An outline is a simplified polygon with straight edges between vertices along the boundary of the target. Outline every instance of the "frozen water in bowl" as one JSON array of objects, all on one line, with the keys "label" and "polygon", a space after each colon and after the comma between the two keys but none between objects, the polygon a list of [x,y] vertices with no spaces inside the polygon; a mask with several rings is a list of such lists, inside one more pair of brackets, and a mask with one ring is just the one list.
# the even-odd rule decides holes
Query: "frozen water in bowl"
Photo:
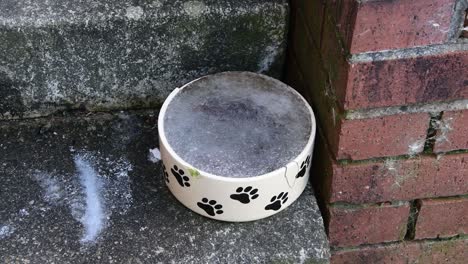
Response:
[{"label": "frozen water in bowl", "polygon": [[249,177],[261,175],[283,167],[299,155],[304,149],[311,134],[311,117],[305,101],[293,90],[281,82],[261,75],[245,73],[222,73],[202,78],[191,83],[179,92],[169,104],[164,119],[164,132],[170,146],[182,159],[196,168],[215,175],[229,177]]}]

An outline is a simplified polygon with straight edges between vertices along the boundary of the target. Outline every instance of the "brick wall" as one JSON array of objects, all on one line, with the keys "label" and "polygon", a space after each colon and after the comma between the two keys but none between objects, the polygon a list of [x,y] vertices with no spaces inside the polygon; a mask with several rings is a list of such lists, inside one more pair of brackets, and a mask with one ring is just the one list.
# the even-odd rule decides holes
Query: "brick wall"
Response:
[{"label": "brick wall", "polygon": [[312,180],[321,204],[333,253],[332,263],[465,263],[468,250],[468,42],[466,36],[468,0],[292,0],[292,27],[288,57],[287,81],[309,100],[316,113],[319,128]]}]

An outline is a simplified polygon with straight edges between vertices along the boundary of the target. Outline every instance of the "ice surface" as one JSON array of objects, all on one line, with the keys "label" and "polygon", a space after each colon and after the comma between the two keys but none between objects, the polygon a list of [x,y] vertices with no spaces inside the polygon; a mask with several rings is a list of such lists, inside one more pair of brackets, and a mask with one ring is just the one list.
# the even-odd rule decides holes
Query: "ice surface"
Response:
[{"label": "ice surface", "polygon": [[81,240],[83,242],[87,242],[94,241],[104,227],[104,205],[102,201],[101,194],[102,183],[98,174],[89,162],[81,156],[77,155],[74,160],[79,174],[80,181],[83,187],[86,198],[86,208],[85,213],[82,219],[82,222],[85,228],[85,233]]},{"label": "ice surface", "polygon": [[148,160],[153,163],[156,163],[160,161],[161,160],[161,156],[160,152],[158,148],[153,148],[155,149],[150,149],[149,151]]},{"label": "ice surface", "polygon": [[[73,218],[82,224],[84,230],[80,241],[85,244],[96,242],[100,235],[110,223],[112,214],[117,213],[123,215],[129,210],[133,201],[130,185],[129,171],[132,171],[132,166],[129,161],[124,158],[102,157],[91,152],[84,151],[80,151],[73,156],[76,171],[71,174],[61,174],[36,171],[33,176],[36,181],[43,189],[43,197],[46,202],[52,206],[64,206],[68,207]],[[25,217],[29,215],[26,209],[22,209],[19,214]],[[38,210],[38,208],[31,207],[27,210]]]},{"label": "ice surface", "polygon": [[248,177],[260,175],[282,167],[296,157],[304,148],[309,138],[311,130],[311,118],[304,101],[297,94],[290,91],[287,86],[275,80],[261,76],[247,73],[221,73],[198,80],[178,93],[168,107],[165,118],[164,130],[170,145],[181,158],[198,169],[217,175],[229,177]]},{"label": "ice surface", "polygon": [[35,179],[43,189],[44,190],[44,194],[43,195],[45,200],[50,203],[55,205],[55,204],[59,203],[63,196],[63,191],[57,180],[52,177],[48,174],[40,172],[37,172],[34,176]]},{"label": "ice surface", "polygon": [[14,233],[15,229],[15,228],[9,225],[0,225],[0,239],[8,238],[10,236]]}]

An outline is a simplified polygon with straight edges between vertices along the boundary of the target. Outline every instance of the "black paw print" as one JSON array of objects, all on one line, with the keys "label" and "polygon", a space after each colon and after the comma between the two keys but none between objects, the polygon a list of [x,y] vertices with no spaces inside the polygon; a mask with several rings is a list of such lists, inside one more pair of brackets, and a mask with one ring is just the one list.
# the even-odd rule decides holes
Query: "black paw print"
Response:
[{"label": "black paw print", "polygon": [[240,187],[236,189],[236,194],[232,194],[230,197],[232,198],[230,199],[236,200],[244,204],[246,204],[250,203],[251,200],[258,198],[259,194],[257,194],[258,190],[259,189],[253,189],[251,188],[253,187],[249,186],[244,189],[243,187]]},{"label": "black paw print", "polygon": [[203,198],[202,201],[197,203],[198,206],[205,211],[208,215],[213,216],[218,215],[216,214],[221,214],[224,212],[220,209],[222,209],[222,205],[218,204],[217,203],[215,200],[210,200],[210,202],[207,198]]},{"label": "black paw print", "polygon": [[300,170],[296,176],[296,178],[304,177],[308,166],[309,166],[310,162],[310,156],[311,155],[307,156],[306,160],[303,161],[301,165],[301,169]]},{"label": "black paw print", "polygon": [[169,176],[166,169],[165,165],[163,163],[163,176],[166,182],[169,183]]},{"label": "black paw print", "polygon": [[280,209],[284,203],[286,203],[288,199],[288,192],[284,193],[282,192],[277,196],[273,196],[271,199],[271,204],[267,205],[265,208],[265,210],[272,210],[276,211]]},{"label": "black paw print", "polygon": [[174,165],[172,169],[171,167],[171,171],[174,176],[180,185],[180,186],[184,187],[190,187],[189,178],[189,177],[185,175],[185,172],[181,169],[178,168],[177,165]]}]

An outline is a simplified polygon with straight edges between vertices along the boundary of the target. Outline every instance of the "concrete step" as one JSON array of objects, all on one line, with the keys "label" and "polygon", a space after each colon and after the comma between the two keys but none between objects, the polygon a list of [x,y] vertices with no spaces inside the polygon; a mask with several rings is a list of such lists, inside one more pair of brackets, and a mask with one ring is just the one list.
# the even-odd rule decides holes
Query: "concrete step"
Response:
[{"label": "concrete step", "polygon": [[147,111],[132,112],[68,114],[46,118],[9,121],[0,121],[0,263],[328,263],[329,249],[321,216],[315,198],[310,188],[292,205],[275,216],[254,222],[242,223],[226,223],[212,220],[196,214],[182,206],[168,191],[165,186],[160,164],[149,161],[148,156],[149,149],[157,146],[157,112]]},{"label": "concrete step", "polygon": [[1,0],[0,8],[0,119],[43,116],[58,110],[84,108],[91,110],[157,107],[172,89],[198,77],[211,73],[230,70],[245,70],[265,73],[277,78],[281,77],[285,51],[288,20],[288,0],[228,0],[224,1],[204,0],[193,1],[183,0],[152,0],[130,1],[119,0],[47,1],[31,1]]}]

